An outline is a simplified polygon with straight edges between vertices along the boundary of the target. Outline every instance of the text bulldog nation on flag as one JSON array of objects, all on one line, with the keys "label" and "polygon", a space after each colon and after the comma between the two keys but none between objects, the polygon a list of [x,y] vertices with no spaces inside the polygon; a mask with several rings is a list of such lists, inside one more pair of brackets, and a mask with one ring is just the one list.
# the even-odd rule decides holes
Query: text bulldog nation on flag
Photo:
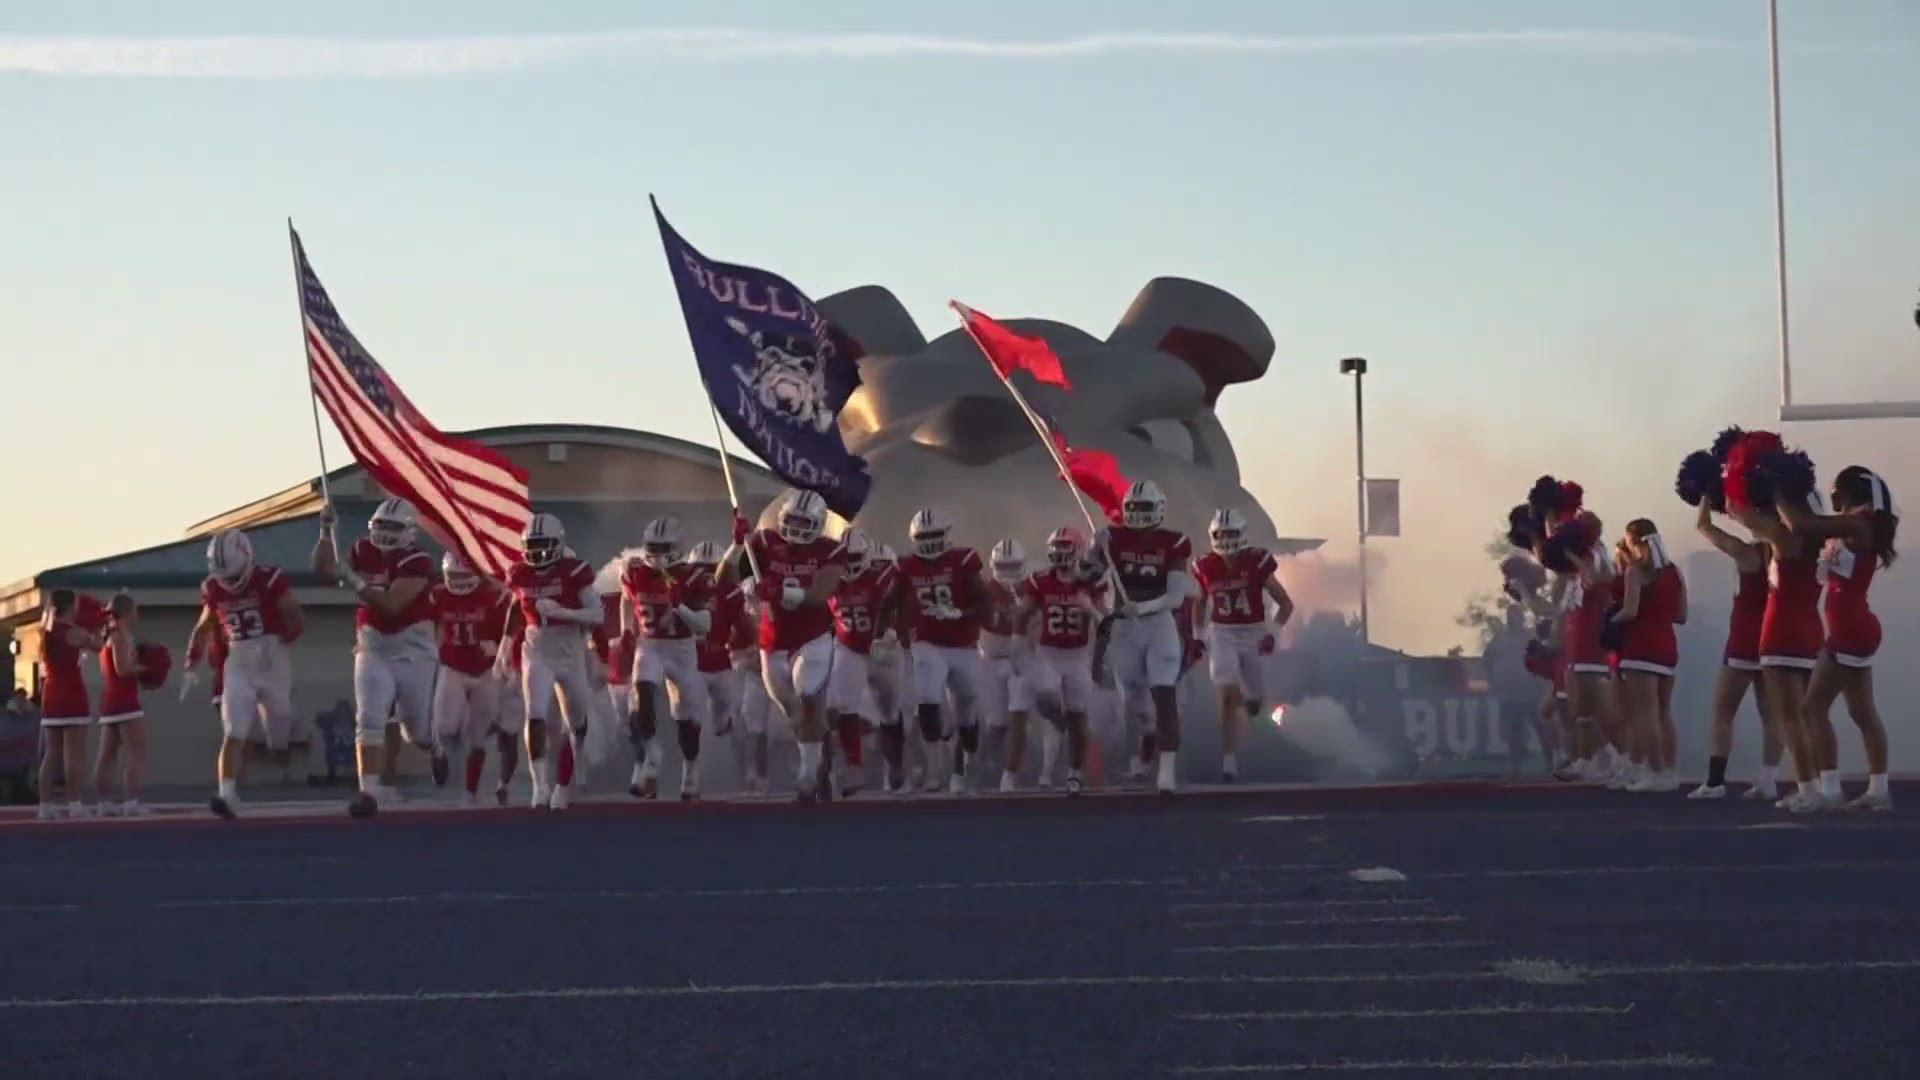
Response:
[{"label": "text bulldog nation on flag", "polygon": [[820,313],[806,295],[785,279],[761,269],[712,261],[688,245],[666,221],[655,204],[655,214],[701,376],[710,399],[730,430],[788,485],[818,492],[834,512],[850,520],[863,506],[871,486],[866,460],[847,451],[837,424],[840,411],[859,384],[860,345]]}]

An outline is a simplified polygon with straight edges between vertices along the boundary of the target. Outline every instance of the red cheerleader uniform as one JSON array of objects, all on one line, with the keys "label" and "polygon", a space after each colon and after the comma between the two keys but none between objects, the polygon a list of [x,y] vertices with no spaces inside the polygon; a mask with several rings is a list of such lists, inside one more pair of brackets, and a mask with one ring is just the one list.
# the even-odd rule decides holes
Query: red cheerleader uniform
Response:
[{"label": "red cheerleader uniform", "polygon": [[1638,611],[1633,619],[1625,625],[1620,653],[1620,667],[1625,670],[1648,672],[1669,676],[1673,675],[1678,663],[1677,635],[1675,630],[1682,594],[1682,581],[1677,567],[1669,563],[1662,566],[1641,588]]},{"label": "red cheerleader uniform", "polygon": [[1761,667],[1812,669],[1823,647],[1825,638],[1820,612],[1821,586],[1818,575],[1820,557],[1818,552],[1805,552],[1793,558],[1783,558],[1776,552],[1769,564],[1769,588],[1759,639]]},{"label": "red cheerleader uniform", "polygon": [[68,633],[76,624],[63,620],[52,622],[43,639],[41,722],[43,727],[63,727],[90,724],[93,719],[86,685],[80,667],[81,650],[69,642]]},{"label": "red cheerleader uniform", "polygon": [[1844,540],[1836,538],[1828,541],[1822,560],[1826,573],[1824,608],[1827,634],[1826,647],[1838,664],[1854,668],[1869,668],[1881,642],[1882,626],[1868,604],[1868,592],[1879,561],[1875,554],[1855,552]]},{"label": "red cheerleader uniform", "polygon": [[99,658],[102,677],[101,725],[111,725],[141,718],[143,714],[137,673],[119,671],[110,640],[101,647]]},{"label": "red cheerleader uniform", "polygon": [[1765,563],[1757,570],[1740,573],[1738,588],[1733,601],[1727,637],[1723,652],[1723,665],[1729,668],[1745,671],[1757,671],[1760,666],[1760,644],[1762,624],[1767,607],[1769,590],[1769,576]]},{"label": "red cheerleader uniform", "polygon": [[[1570,669],[1573,674],[1608,674],[1610,670],[1607,654],[1600,644],[1599,630],[1613,598],[1609,587],[1581,584],[1578,606],[1570,612],[1566,638]],[[1589,556],[1599,566],[1608,565],[1608,555],[1597,547]]]}]

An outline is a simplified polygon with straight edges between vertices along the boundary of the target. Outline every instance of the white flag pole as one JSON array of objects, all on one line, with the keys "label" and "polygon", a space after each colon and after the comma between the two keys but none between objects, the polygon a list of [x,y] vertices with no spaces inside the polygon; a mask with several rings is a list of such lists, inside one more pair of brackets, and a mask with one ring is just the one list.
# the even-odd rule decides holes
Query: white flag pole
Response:
[{"label": "white flag pole", "polygon": [[[959,301],[950,301],[950,305],[960,317],[965,331],[987,361],[997,378],[1008,391],[1034,428],[1041,443],[1056,465],[1060,479],[1064,482],[1090,529],[1089,542],[1100,535],[1100,528],[1096,525],[1083,494],[1072,480],[1068,466],[1053,440],[1051,431],[1032,408],[1018,388],[992,364],[991,353],[975,332],[968,316],[973,312]],[[1115,587],[1114,600],[1117,606],[1123,599],[1111,554],[1103,549],[1103,557],[1110,582]]]},{"label": "white flag pole", "polygon": [[[740,503],[731,467],[731,457],[723,425],[716,406],[708,394],[710,413],[715,428],[717,445],[724,480],[734,517],[740,517]],[[750,542],[744,545],[753,577],[760,579],[760,570]],[[730,533],[733,526],[731,520],[728,525]],[[703,378],[703,392],[705,387]]]},{"label": "white flag pole", "polygon": [[[325,518],[331,519],[333,510],[329,485],[329,470],[326,462],[317,388],[314,383],[304,285],[300,274],[301,252],[298,236],[289,216],[288,221],[290,248],[294,266],[302,346],[301,354],[306,360],[304,365],[307,375],[317,451],[320,469],[319,479]],[[328,524],[328,535],[336,566],[339,560],[337,540],[332,525]]]}]

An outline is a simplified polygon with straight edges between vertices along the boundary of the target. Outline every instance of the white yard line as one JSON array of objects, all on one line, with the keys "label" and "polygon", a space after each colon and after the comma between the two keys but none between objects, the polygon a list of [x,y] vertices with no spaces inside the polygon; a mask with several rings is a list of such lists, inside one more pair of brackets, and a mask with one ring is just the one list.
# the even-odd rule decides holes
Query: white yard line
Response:
[{"label": "white yard line", "polygon": [[1264,926],[1287,927],[1357,925],[1454,923],[1466,921],[1463,915],[1402,915],[1398,916],[1346,917],[1341,916],[1318,918],[1291,919],[1231,918],[1215,920],[1182,922],[1183,929],[1204,929]]},{"label": "white yard line", "polygon": [[1313,1010],[1200,1013],[1181,1015],[1178,1019],[1189,1021],[1214,1021],[1237,1022],[1269,1020],[1292,1021],[1346,1019],[1438,1019],[1548,1015],[1625,1015],[1632,1011],[1633,1006],[1567,1005],[1543,1005],[1530,1003],[1432,1009],[1388,1009],[1375,1007],[1346,1010]]},{"label": "white yard line", "polygon": [[1694,1069],[1712,1067],[1713,1059],[1692,1055],[1666,1054],[1646,1057],[1602,1059],[1546,1058],[1527,1058],[1508,1060],[1378,1060],[1196,1066],[1181,1067],[1175,1070],[1179,1075],[1205,1075],[1314,1072],[1431,1071],[1464,1071],[1469,1072]]},{"label": "white yard line", "polygon": [[1496,943],[1476,940],[1456,941],[1336,942],[1313,942],[1266,944],[1189,946],[1175,948],[1173,952],[1192,954],[1260,953],[1285,953],[1369,951],[1421,950],[1488,947]]}]

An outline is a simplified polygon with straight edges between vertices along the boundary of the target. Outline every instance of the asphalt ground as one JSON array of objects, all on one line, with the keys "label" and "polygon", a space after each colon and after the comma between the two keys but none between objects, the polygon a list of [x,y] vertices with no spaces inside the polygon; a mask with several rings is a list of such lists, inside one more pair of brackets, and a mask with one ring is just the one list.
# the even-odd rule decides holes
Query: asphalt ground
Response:
[{"label": "asphalt ground", "polygon": [[[1536,1071],[1618,1076],[1712,1073],[1740,1077],[1920,1074],[1920,849],[1916,814],[1789,816],[1767,807],[1573,788],[1430,785],[1347,790],[1269,790],[1083,798],[859,800],[827,806],[586,802],[563,814],[417,809],[354,823],[337,809],[219,822],[182,812],[151,822],[30,823],[16,813],[0,823],[0,1061],[20,1077],[844,1077],[1144,1077],[1366,1072],[1406,1077]],[[1920,786],[1896,785],[1899,798],[1920,807]]]}]

